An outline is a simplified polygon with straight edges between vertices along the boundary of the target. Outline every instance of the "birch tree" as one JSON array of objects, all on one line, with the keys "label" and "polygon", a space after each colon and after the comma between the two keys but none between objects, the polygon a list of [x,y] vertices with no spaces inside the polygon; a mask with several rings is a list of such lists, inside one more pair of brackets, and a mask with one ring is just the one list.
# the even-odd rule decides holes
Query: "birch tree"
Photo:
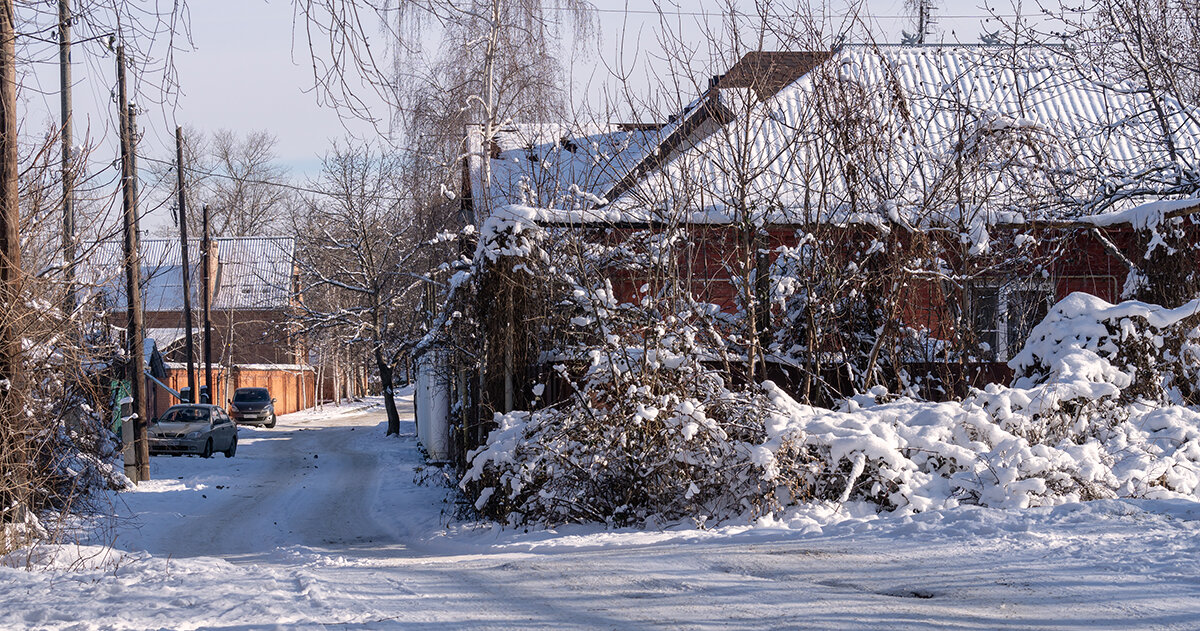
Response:
[{"label": "birch tree", "polygon": [[[564,75],[559,49],[563,28],[571,27],[579,44],[593,31],[589,3],[579,0],[552,3],[546,0],[459,0],[452,2],[421,0],[351,2],[347,0],[296,0],[298,9],[305,17],[305,34],[314,65],[314,83],[324,100],[352,114],[387,125],[417,157],[412,167],[422,170],[422,180],[432,183],[433,194],[458,193],[461,159],[467,151],[488,152],[498,130],[505,124],[543,122],[560,116],[569,103],[563,88]],[[386,119],[368,107],[360,94],[365,85],[391,109]],[[383,47],[371,48],[363,24],[375,23],[382,29]],[[480,146],[467,147],[468,126],[479,126]],[[490,183],[489,167],[484,160],[482,185]],[[423,45],[426,41],[437,41],[436,48]],[[375,52],[386,49],[387,57]]]},{"label": "birch tree", "polygon": [[414,338],[422,320],[420,297],[429,278],[417,273],[427,252],[420,246],[419,226],[410,219],[411,200],[402,177],[404,161],[398,155],[375,147],[336,145],[323,158],[322,174],[314,185],[324,193],[310,198],[304,211],[297,215],[295,228],[306,295],[297,315],[304,331],[336,335],[347,344],[365,345],[377,368],[388,417],[387,435],[399,434],[399,418],[395,402],[395,372],[406,348],[405,342]]}]

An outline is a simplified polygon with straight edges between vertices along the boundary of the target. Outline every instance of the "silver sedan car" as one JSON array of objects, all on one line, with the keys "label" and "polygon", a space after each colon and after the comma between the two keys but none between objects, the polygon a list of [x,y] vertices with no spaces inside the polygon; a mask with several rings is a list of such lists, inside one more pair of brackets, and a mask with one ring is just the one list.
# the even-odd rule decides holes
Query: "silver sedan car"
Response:
[{"label": "silver sedan car", "polygon": [[221,451],[228,459],[235,456],[238,441],[237,428],[225,411],[216,406],[204,404],[182,404],[169,407],[164,414],[153,421],[149,428],[149,447],[151,454],[195,454],[205,458],[211,457],[214,452]]}]

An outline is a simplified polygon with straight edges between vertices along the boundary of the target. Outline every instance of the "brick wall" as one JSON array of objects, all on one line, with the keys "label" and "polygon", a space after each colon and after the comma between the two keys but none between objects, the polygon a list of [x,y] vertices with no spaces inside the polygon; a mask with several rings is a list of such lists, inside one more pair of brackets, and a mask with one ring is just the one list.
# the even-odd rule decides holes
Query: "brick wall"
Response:
[{"label": "brick wall", "polygon": [[[302,363],[305,358],[301,348],[287,333],[287,312],[276,310],[253,311],[252,310],[216,312],[212,313],[212,349],[215,363],[218,358],[224,363],[241,364],[287,364]],[[184,318],[182,312],[148,312],[145,316],[145,328],[184,328]],[[181,342],[171,346],[165,358],[169,362],[185,362],[185,345]],[[201,320],[197,317],[193,322],[196,358],[200,358],[202,351],[203,329]]]}]

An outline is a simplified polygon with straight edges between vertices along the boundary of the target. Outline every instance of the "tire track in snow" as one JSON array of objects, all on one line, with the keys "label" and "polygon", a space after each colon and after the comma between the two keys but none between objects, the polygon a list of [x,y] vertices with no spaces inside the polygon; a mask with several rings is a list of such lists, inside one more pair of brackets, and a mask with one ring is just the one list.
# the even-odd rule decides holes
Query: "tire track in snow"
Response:
[{"label": "tire track in snow", "polygon": [[137,513],[142,499],[176,515],[167,530],[151,531],[144,527],[117,540],[120,547],[174,557],[217,557],[236,562],[253,562],[281,554],[281,549],[297,546],[322,549],[395,542],[394,537],[372,518],[371,501],[380,474],[379,455],[357,448],[359,432],[375,432],[383,412],[350,415],[336,424],[313,427],[282,422],[274,430],[243,429],[238,455],[234,459],[156,458],[156,468],[164,479],[150,482],[166,489],[131,499],[131,508]]}]

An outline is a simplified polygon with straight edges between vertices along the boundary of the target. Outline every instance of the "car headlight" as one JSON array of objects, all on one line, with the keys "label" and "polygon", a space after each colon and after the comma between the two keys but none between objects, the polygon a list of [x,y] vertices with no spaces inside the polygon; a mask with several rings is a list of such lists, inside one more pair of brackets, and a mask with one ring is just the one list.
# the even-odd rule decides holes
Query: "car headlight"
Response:
[{"label": "car headlight", "polygon": [[197,430],[189,433],[184,437],[190,439],[194,438],[198,438],[202,435],[202,431]]},{"label": "car headlight", "polygon": [[237,405],[231,403],[230,406],[230,412],[240,412],[240,410]]}]

